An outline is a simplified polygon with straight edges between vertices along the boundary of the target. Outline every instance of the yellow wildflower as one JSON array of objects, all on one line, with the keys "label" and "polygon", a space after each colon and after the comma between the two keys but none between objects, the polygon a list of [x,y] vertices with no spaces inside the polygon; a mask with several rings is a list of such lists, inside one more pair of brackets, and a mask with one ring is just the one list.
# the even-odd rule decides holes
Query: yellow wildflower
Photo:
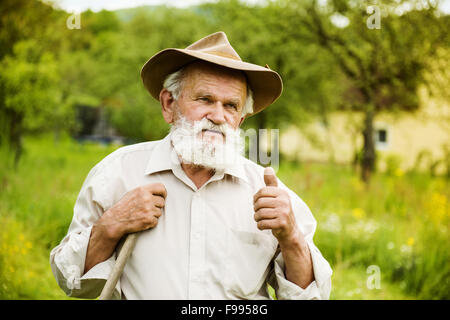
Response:
[{"label": "yellow wildflower", "polygon": [[356,219],[360,219],[364,217],[365,215],[365,213],[363,209],[361,208],[355,208],[352,210],[352,214]]},{"label": "yellow wildflower", "polygon": [[30,241],[26,241],[28,242],[25,242],[25,246],[27,249],[31,249],[32,247],[32,243]]},{"label": "yellow wildflower", "polygon": [[404,175],[404,171],[402,169],[398,168],[397,168],[394,173],[396,177],[402,177]]},{"label": "yellow wildflower", "polygon": [[412,246],[414,245],[415,241],[416,240],[412,237],[409,237],[407,241],[407,245],[411,247]]}]

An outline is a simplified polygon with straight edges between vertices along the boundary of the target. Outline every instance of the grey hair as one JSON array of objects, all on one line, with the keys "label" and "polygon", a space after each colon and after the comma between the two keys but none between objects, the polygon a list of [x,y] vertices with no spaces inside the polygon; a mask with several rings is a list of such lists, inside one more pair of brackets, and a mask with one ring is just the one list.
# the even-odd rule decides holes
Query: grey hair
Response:
[{"label": "grey hair", "polygon": [[[168,75],[165,79],[163,83],[163,88],[167,89],[172,95],[175,100],[178,99],[182,89],[184,74],[184,67],[177,71]],[[247,83],[247,95],[245,103],[243,107],[241,117],[243,117],[249,114],[253,113],[253,106],[254,102],[253,97],[253,93],[251,89]]]},{"label": "grey hair", "polygon": [[168,75],[165,79],[163,84],[163,88],[167,89],[172,95],[172,97],[176,100],[178,100],[182,87],[183,76],[183,72],[184,68],[182,68],[177,71]]}]

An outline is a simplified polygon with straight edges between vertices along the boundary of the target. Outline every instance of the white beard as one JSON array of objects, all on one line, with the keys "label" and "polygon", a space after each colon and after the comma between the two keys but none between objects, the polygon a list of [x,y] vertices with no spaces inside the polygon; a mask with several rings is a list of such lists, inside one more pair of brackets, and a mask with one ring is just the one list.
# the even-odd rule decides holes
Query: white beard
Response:
[{"label": "white beard", "polygon": [[[240,156],[244,154],[244,145],[243,140],[240,135],[240,129],[233,130],[228,124],[217,125],[205,118],[199,121],[191,122],[180,114],[172,126],[170,132],[173,146],[182,163],[191,164],[201,167],[213,169],[217,172],[223,172],[239,163]],[[205,129],[218,131],[224,133],[223,142],[218,139],[210,139],[202,137],[202,131]]]}]

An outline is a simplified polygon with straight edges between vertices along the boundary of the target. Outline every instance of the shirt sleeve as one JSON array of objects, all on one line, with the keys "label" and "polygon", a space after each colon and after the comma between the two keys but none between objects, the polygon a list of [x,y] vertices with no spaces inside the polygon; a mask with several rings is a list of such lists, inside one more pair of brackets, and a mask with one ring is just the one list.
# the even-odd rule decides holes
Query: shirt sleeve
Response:
[{"label": "shirt sleeve", "polygon": [[[115,253],[108,259],[96,265],[83,275],[84,265],[92,227],[105,210],[101,204],[104,182],[101,175],[96,173],[96,166],[89,174],[82,187],[74,207],[74,214],[67,234],[59,244],[50,252],[50,263],[52,271],[58,284],[67,295],[73,297],[94,299],[99,296],[114,265],[115,261]],[[118,280],[112,299],[121,299],[120,280]]]},{"label": "shirt sleeve", "polygon": [[329,299],[331,291],[331,280],[332,270],[327,260],[322,255],[318,248],[314,245],[313,238],[316,229],[317,223],[308,207],[295,193],[288,189],[279,181],[279,185],[287,190],[291,199],[291,203],[295,216],[297,224],[304,236],[309,248],[311,255],[315,280],[310,283],[308,287],[304,289],[285,278],[285,264],[281,253],[280,252],[274,260],[274,268],[269,279],[269,283],[274,287],[277,298],[281,300]]}]

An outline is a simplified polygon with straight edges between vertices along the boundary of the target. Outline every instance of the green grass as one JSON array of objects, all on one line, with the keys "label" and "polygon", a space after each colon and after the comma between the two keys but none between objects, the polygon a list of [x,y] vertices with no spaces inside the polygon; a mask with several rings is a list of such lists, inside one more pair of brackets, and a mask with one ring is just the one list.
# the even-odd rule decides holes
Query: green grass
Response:
[{"label": "green grass", "polygon": [[0,299],[66,299],[65,295],[57,285],[50,268],[49,261],[49,254],[52,248],[57,245],[66,233],[72,217],[73,206],[82,184],[90,169],[105,156],[115,149],[110,147],[104,147],[92,144],[77,144],[66,138],[62,138],[56,144],[50,136],[46,139],[27,139],[25,146],[26,151],[16,171],[12,170],[10,163],[10,156],[3,149],[1,154],[0,171],[1,190],[0,195],[0,237],[1,241],[0,254]]},{"label": "green grass", "polygon": [[[308,204],[318,222],[318,227],[314,241],[334,269],[331,299],[450,299],[449,206],[449,189],[448,180],[415,173],[396,172],[391,175],[375,174],[369,187],[364,186],[350,167],[327,164],[305,164],[283,163],[277,175]],[[54,281],[49,262],[49,253],[59,242],[65,234],[72,217],[73,206],[82,184],[90,169],[100,160],[116,148],[89,144],[77,144],[67,138],[54,142],[52,137],[33,137],[25,140],[25,153],[16,171],[11,169],[11,155],[0,148],[0,299],[68,299]],[[380,269],[380,287],[370,289],[367,284],[371,274],[367,272],[367,268],[374,265]]]},{"label": "green grass", "polygon": [[[433,178],[422,174],[398,172],[394,175],[375,174],[369,186],[363,185],[350,167],[315,164],[297,165],[289,164],[280,168],[278,176],[302,198],[310,207],[318,222],[318,226],[314,240],[337,274],[333,278],[333,292],[331,297],[335,299],[344,299],[349,298],[346,292],[350,290],[352,299],[370,299],[374,297],[395,299],[406,297],[418,299],[450,299],[449,200],[449,181],[444,178]],[[356,281],[355,275],[362,271],[366,280],[370,274],[364,273],[371,264],[380,268],[382,290],[391,291],[375,295],[373,290],[368,291],[363,289],[360,282]],[[394,295],[395,291],[402,294]]]},{"label": "green grass", "polygon": [[332,283],[333,287],[330,299],[334,300],[338,299],[353,300],[413,300],[418,298],[410,296],[405,293],[400,286],[385,280],[382,273],[381,274],[379,287],[375,286],[367,286],[367,280],[368,274],[366,269],[358,268],[355,267],[349,268],[346,264],[334,265],[333,270]]}]

